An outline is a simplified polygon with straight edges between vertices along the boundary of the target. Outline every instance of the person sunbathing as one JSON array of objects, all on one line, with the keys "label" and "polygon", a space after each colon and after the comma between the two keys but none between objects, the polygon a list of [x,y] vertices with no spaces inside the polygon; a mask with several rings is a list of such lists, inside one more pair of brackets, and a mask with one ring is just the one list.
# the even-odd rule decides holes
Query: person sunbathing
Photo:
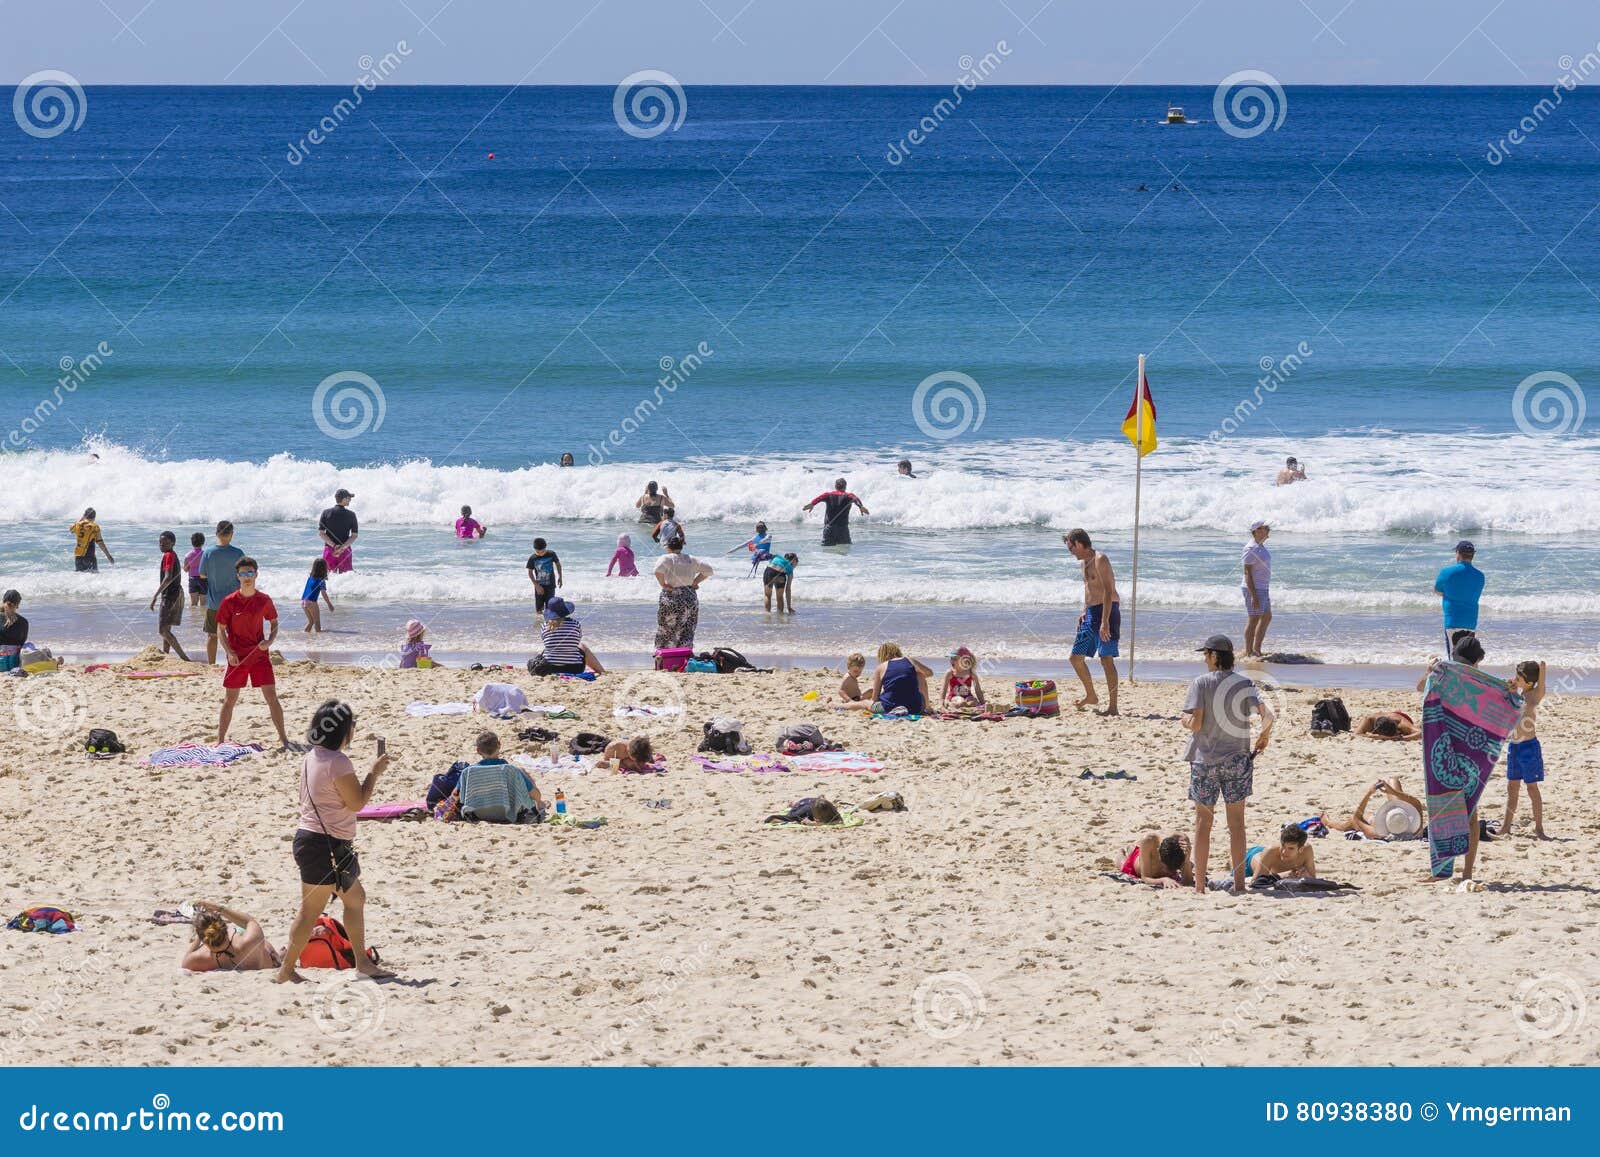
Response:
[{"label": "person sunbathing", "polygon": [[[1425,834],[1424,807],[1418,798],[1403,791],[1398,777],[1375,782],[1362,797],[1349,819],[1341,821],[1324,814],[1319,818],[1328,829],[1336,831],[1358,831],[1368,839],[1415,839]],[[1374,804],[1374,796],[1379,797]]]},{"label": "person sunbathing", "polygon": [[197,901],[193,923],[194,937],[180,958],[180,968],[194,972],[255,970],[277,968],[281,965],[281,954],[266,940],[262,927],[254,918],[225,907]]},{"label": "person sunbathing", "polygon": [[1175,834],[1163,838],[1158,833],[1150,832],[1140,837],[1122,865],[1120,871],[1145,883],[1165,888],[1192,887],[1194,880],[1194,866],[1190,856],[1190,842],[1187,835]]},{"label": "person sunbathing", "polygon": [[769,815],[762,823],[771,823],[800,824],[814,826],[826,826],[842,823],[843,818],[837,806],[825,797],[807,797],[798,801],[785,813]]},{"label": "person sunbathing", "polygon": [[649,737],[640,735],[627,739],[617,739],[608,743],[596,765],[598,769],[613,769],[619,772],[640,772],[652,770],[655,757]]},{"label": "person sunbathing", "polygon": [[1385,711],[1365,715],[1357,722],[1352,734],[1382,740],[1415,740],[1421,738],[1422,732],[1407,713],[1400,711]]},{"label": "person sunbathing", "polygon": [[1304,830],[1294,823],[1281,828],[1278,845],[1272,847],[1254,846],[1247,849],[1245,857],[1245,876],[1304,877],[1315,877],[1314,854]]}]

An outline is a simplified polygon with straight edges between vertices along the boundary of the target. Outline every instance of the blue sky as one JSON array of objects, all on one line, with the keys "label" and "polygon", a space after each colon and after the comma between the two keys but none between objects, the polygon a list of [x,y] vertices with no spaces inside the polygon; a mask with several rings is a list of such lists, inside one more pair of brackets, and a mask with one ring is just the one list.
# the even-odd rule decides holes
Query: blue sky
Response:
[{"label": "blue sky", "polygon": [[1284,83],[1552,84],[1565,57],[1581,58],[1600,42],[1600,7],[1592,0],[1020,0],[48,0],[0,0],[0,80],[10,83],[44,69],[63,69],[85,84],[132,83],[350,84],[363,71],[362,58],[381,58],[403,40],[411,51],[390,84],[612,84],[638,69],[664,69],[685,84],[952,84],[963,57],[980,58],[1004,39],[1011,52],[992,84],[1211,84],[1242,68],[1264,69]]}]

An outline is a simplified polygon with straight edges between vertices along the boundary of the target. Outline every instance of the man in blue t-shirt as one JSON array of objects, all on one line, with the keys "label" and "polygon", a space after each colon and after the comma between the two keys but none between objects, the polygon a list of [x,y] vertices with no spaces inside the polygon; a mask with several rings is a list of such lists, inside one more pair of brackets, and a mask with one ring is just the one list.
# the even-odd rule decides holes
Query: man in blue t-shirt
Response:
[{"label": "man in blue t-shirt", "polygon": [[1461,540],[1455,547],[1455,563],[1442,569],[1435,580],[1434,591],[1441,595],[1446,643],[1445,652],[1447,659],[1453,654],[1455,645],[1464,637],[1475,635],[1478,618],[1479,599],[1485,584],[1485,575],[1474,566],[1475,546],[1471,541]]},{"label": "man in blue t-shirt", "polygon": [[218,646],[217,631],[217,612],[224,598],[239,589],[240,584],[236,571],[236,564],[244,555],[241,549],[231,545],[235,527],[230,521],[224,520],[216,524],[215,544],[205,549],[200,562],[200,573],[206,580],[207,608],[204,621],[204,628],[207,638],[207,663],[215,664]]}]

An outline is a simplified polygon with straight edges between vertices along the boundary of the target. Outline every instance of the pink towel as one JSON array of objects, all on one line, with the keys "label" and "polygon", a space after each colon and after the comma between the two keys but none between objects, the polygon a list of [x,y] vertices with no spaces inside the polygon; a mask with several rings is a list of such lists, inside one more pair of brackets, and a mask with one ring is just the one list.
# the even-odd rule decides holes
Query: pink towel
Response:
[{"label": "pink towel", "polygon": [[358,819],[385,822],[415,814],[425,816],[430,814],[424,801],[404,801],[390,803],[370,804],[358,813]]}]

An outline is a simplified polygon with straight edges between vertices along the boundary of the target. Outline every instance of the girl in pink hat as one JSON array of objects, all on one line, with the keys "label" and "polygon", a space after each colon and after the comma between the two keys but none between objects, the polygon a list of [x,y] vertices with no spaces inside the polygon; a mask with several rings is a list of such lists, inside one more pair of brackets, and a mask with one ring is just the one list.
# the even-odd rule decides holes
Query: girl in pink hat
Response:
[{"label": "girl in pink hat", "polygon": [[400,669],[417,668],[420,660],[427,660],[426,666],[436,666],[430,656],[430,644],[424,641],[426,627],[419,619],[409,619],[406,625],[406,640],[400,648]]}]

